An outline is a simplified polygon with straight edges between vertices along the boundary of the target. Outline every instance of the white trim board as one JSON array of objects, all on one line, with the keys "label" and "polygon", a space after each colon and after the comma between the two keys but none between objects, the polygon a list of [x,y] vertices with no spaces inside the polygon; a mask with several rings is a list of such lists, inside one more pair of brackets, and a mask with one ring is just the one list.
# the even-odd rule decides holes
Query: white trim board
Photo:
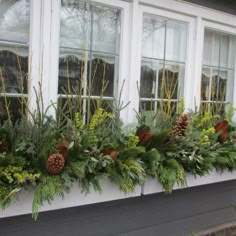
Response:
[{"label": "white trim board", "polygon": [[[201,186],[202,185],[212,184],[227,181],[236,179],[236,171],[230,172],[226,172],[220,173],[216,171],[212,171],[209,175],[204,176],[200,177],[201,176],[195,176],[188,174],[186,178],[187,180],[187,187],[185,187],[185,188]],[[143,186],[142,187],[142,194],[145,195],[157,193],[164,192],[164,191],[160,183],[155,179],[148,177],[150,178],[147,178]],[[183,189],[183,187],[176,185],[175,184],[173,190],[182,189]]]},{"label": "white trim board", "polygon": [[[42,212],[72,207],[76,207],[86,205],[111,201],[116,200],[126,199],[139,196],[164,192],[164,191],[158,180],[148,177],[145,182],[143,186],[137,186],[134,192],[129,194],[125,194],[120,191],[119,188],[109,181],[106,177],[101,182],[102,193],[99,193],[92,191],[86,195],[80,191],[79,185],[75,183],[71,189],[70,193],[65,193],[64,198],[56,197],[50,204],[46,203],[40,208],[40,212]],[[0,219],[3,218],[21,215],[30,214],[32,213],[33,191],[33,187],[29,191],[23,190],[19,195],[17,200],[4,210],[0,210]],[[187,175],[187,186],[185,188],[194,187],[222,182],[236,179],[236,171],[232,172],[227,172],[221,173],[214,171],[208,175],[200,177],[200,176],[195,177],[192,175]],[[175,185],[173,190],[184,189],[181,186]]]}]

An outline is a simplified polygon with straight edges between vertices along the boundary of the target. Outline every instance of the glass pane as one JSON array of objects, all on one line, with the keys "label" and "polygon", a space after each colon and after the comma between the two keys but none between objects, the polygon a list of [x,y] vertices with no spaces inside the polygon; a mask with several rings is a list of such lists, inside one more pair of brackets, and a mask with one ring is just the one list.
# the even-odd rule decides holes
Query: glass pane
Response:
[{"label": "glass pane", "polygon": [[18,42],[27,43],[29,38],[29,29],[30,7],[30,0],[1,0],[0,3],[0,40],[7,41],[11,41]]},{"label": "glass pane", "polygon": [[201,86],[201,100],[206,101],[210,100],[209,99],[210,85],[210,83],[211,69],[209,68],[204,68],[202,69]]},{"label": "glass pane", "polygon": [[221,34],[217,32],[211,31],[213,30],[206,29],[204,35],[204,41],[203,60],[203,64],[205,65],[218,66],[219,64],[220,46],[220,42]]},{"label": "glass pane", "polygon": [[115,9],[101,6],[97,6],[89,4],[84,1],[72,1],[66,0],[62,2],[61,15],[61,22],[60,43],[61,47],[75,48],[83,50],[89,50],[92,42],[92,50],[103,52],[115,53],[119,53],[120,24],[120,10]]},{"label": "glass pane", "polygon": [[25,111],[27,100],[26,98],[23,99],[19,97],[20,98],[17,98],[7,97],[7,104],[5,103],[5,99],[2,97],[0,97],[0,122],[1,122],[8,119],[8,117],[6,109],[6,105],[9,107],[10,115],[12,121],[14,122],[18,120],[22,115]]},{"label": "glass pane", "polygon": [[235,68],[236,54],[236,36],[234,36],[230,35],[229,38],[229,45],[228,60],[228,66],[226,67],[233,69]]},{"label": "glass pane", "polygon": [[179,94],[182,89],[181,86],[183,86],[184,74],[184,65],[178,64],[165,64],[161,69],[159,72],[158,93],[158,97],[164,99],[177,99]]},{"label": "glass pane", "polygon": [[142,48],[142,56],[145,57],[155,58],[160,59],[164,59],[164,52],[165,38],[165,34],[166,20],[158,17],[144,15],[143,24]]},{"label": "glass pane", "polygon": [[91,73],[91,95],[96,96],[106,96],[113,97],[114,95],[114,90],[116,86],[116,82],[115,77],[118,75],[115,75],[115,66],[118,62],[118,58],[105,56],[93,55]]},{"label": "glass pane", "polygon": [[92,6],[93,18],[93,23],[92,28],[93,30],[92,49],[96,51],[114,53],[119,53],[119,49],[120,27],[120,10],[99,6]]},{"label": "glass pane", "polygon": [[185,61],[187,40],[187,25],[184,23],[168,21],[167,23],[166,42],[166,58],[167,60],[184,62]]},{"label": "glass pane", "polygon": [[59,62],[59,76],[58,93],[61,94],[72,94],[83,95],[83,89],[82,91],[83,86],[83,82],[85,67],[85,63],[83,55],[84,54],[80,54],[80,53],[72,55],[64,53],[61,51]]},{"label": "glass pane", "polygon": [[[98,108],[102,108],[108,112],[111,112],[112,113],[113,104],[113,100],[103,100],[99,99],[95,100],[96,99],[90,99],[90,117],[93,115]],[[88,106],[89,102],[87,102],[87,104]],[[88,111],[88,107],[87,107],[87,111]]]},{"label": "glass pane", "polygon": [[219,85],[218,84],[219,88],[218,101],[221,102],[222,102],[226,101],[226,97],[227,85],[227,80],[228,74],[227,76],[227,71],[223,71],[219,73],[218,81]]},{"label": "glass pane", "polygon": [[62,3],[61,9],[60,22],[60,47],[76,48],[80,49],[85,50],[90,48],[90,38],[91,32],[90,34],[91,26],[91,14],[89,5],[85,2],[81,1],[74,1],[64,0]]},{"label": "glass pane", "polygon": [[157,84],[158,80],[157,75],[157,71],[159,71],[159,63],[154,61],[153,62],[149,61],[142,60],[141,71],[140,91],[140,97],[145,98],[157,98]]},{"label": "glass pane", "polygon": [[228,64],[229,54],[228,56],[229,52],[229,35],[221,34],[220,51],[220,67],[226,67],[227,69],[229,62]]},{"label": "glass pane", "polygon": [[72,121],[75,117],[75,113],[80,113],[81,117],[82,121],[83,120],[83,116],[85,112],[83,108],[84,108],[84,104],[86,107],[86,100],[78,96],[74,97],[73,98],[68,96],[69,97],[60,97],[58,98],[57,107],[58,107],[57,112],[57,117],[59,122],[67,122],[65,119],[66,117],[72,119]]},{"label": "glass pane", "polygon": [[0,78],[0,93],[22,93],[26,94],[27,92],[28,60],[28,49],[26,48],[17,48],[13,50],[9,48],[0,46],[0,67],[2,71],[2,74],[3,78]]},{"label": "glass pane", "polygon": [[[157,102],[153,101],[141,101],[140,107],[141,111],[153,111],[157,109]],[[154,114],[153,112],[150,113],[146,113],[145,112],[146,116],[151,115],[153,118]]]},{"label": "glass pane", "polygon": [[211,85],[210,100],[213,101],[218,101],[218,90],[217,92],[218,84],[218,73],[217,71],[213,71],[216,73],[213,73],[211,80]]}]

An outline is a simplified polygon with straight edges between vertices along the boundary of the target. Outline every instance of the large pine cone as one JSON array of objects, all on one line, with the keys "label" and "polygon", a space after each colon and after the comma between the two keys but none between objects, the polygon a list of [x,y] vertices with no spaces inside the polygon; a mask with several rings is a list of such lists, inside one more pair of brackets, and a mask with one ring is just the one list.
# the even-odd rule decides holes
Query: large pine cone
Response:
[{"label": "large pine cone", "polygon": [[178,118],[174,127],[173,128],[172,132],[172,136],[177,136],[182,137],[180,136],[185,136],[185,132],[188,126],[189,122],[189,116],[186,114],[181,115],[179,118]]},{"label": "large pine cone", "polygon": [[48,173],[53,174],[57,174],[61,172],[63,170],[65,162],[63,155],[58,153],[53,153],[55,154],[51,154],[48,158],[46,165],[46,170],[47,168]]}]

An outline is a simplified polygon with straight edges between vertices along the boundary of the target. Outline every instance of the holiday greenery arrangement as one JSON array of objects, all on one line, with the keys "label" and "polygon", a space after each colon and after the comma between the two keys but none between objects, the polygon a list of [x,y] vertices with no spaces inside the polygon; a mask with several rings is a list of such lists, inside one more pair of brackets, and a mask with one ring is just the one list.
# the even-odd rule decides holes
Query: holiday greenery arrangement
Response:
[{"label": "holiday greenery arrangement", "polygon": [[87,123],[83,120],[84,115],[79,109],[70,109],[71,116],[66,116],[66,112],[58,108],[56,119],[51,118],[40,104],[40,99],[37,99],[38,106],[37,111],[33,113],[29,111],[19,119],[13,122],[10,113],[8,119],[2,122],[0,128],[0,204],[2,208],[6,207],[16,198],[18,193],[24,189],[32,186],[35,190],[32,206],[33,218],[37,218],[40,206],[46,201],[51,202],[55,196],[63,196],[64,192],[69,192],[74,182],[78,182],[83,192],[87,193],[92,190],[97,191],[102,191],[99,181],[104,176],[108,177],[111,181],[119,186],[120,190],[126,193],[134,191],[136,186],[144,183],[146,175],[156,178],[167,192],[171,192],[175,183],[186,186],[186,173],[203,176],[215,169],[219,171],[231,171],[236,168],[235,124],[232,120],[234,110],[230,105],[224,117],[213,115],[209,113],[201,114],[197,112],[184,113],[183,102],[180,102],[178,110],[175,114],[169,114],[146,112],[141,112],[136,130],[124,128],[119,116],[120,106],[113,103],[110,113],[101,106],[101,101],[97,101],[97,106]]}]

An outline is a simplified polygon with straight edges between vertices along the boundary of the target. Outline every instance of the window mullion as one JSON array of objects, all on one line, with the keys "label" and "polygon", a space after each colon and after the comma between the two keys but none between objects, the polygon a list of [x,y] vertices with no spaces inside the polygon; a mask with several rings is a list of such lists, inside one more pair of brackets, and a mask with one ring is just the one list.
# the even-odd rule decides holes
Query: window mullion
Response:
[{"label": "window mullion", "polygon": [[37,106],[36,105],[36,99],[35,92],[34,90],[38,91],[39,87],[40,75],[40,56],[41,40],[40,42],[41,34],[41,19],[42,1],[40,0],[33,0],[35,1],[31,1],[30,18],[30,32],[29,59],[29,69],[28,94],[28,106],[30,110],[31,111],[35,111]]}]

